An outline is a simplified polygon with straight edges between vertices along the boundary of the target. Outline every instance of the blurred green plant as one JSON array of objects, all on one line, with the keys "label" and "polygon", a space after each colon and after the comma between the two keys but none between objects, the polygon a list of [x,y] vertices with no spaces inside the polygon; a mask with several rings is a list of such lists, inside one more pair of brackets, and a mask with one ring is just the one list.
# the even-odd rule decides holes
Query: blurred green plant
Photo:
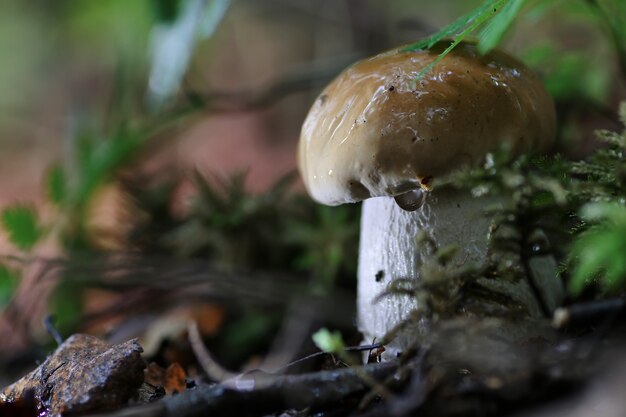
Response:
[{"label": "blurred green plant", "polygon": [[230,269],[240,266],[255,267],[271,265],[281,255],[279,251],[274,251],[268,243],[273,242],[278,243],[282,228],[281,219],[286,198],[286,192],[294,176],[290,175],[277,182],[267,193],[255,195],[246,192],[245,183],[246,173],[235,174],[227,180],[217,177],[212,178],[212,184],[196,172],[193,180],[197,193],[193,198],[189,215],[181,225],[164,236],[176,253],[183,257],[201,256],[215,260],[221,266]]},{"label": "blurred green plant", "polygon": [[[71,41],[100,50],[98,57],[109,61],[98,63],[106,68],[114,61],[116,66],[111,103],[90,104],[85,110],[84,102],[77,103],[77,111],[73,114],[74,130],[70,132],[65,157],[61,164],[50,169],[45,180],[46,195],[56,209],[48,222],[40,222],[36,209],[19,204],[2,209],[0,219],[11,243],[28,257],[38,255],[32,252],[41,238],[47,235],[58,242],[70,256],[78,250],[90,249],[85,234],[86,211],[95,194],[100,187],[117,179],[121,170],[126,167],[165,131],[184,117],[198,112],[198,108],[151,113],[134,97],[146,91],[147,67],[144,53],[136,53],[147,49],[149,34],[168,19],[174,25],[190,16],[182,11],[188,9],[177,3],[198,4],[205,12],[192,17],[197,28],[192,31],[192,36],[206,38],[211,35],[226,11],[228,0],[185,0],[177,2],[139,0],[131,2],[112,0],[107,2],[75,1],[61,1],[50,13],[63,22],[63,32]],[[66,293],[67,302],[57,302],[57,307],[71,305],[80,289],[60,285],[56,293]],[[185,44],[186,31],[169,35],[168,42],[185,45],[186,53],[191,54],[196,43]],[[188,61],[177,64],[179,79],[187,68]],[[175,85],[161,103],[170,98],[179,85]],[[68,314],[57,314],[62,317],[71,315],[78,307],[73,306]],[[13,285],[2,285],[6,292],[12,291]],[[151,44],[155,48],[160,47],[158,38]],[[169,16],[162,15],[169,6]]]},{"label": "blurred green plant", "polygon": [[120,59],[127,64],[137,65],[144,60],[143,56],[138,56],[137,51],[145,51],[148,43],[149,32],[154,23],[156,13],[152,10],[156,7],[153,0],[138,0],[131,2],[123,0],[112,0],[104,2],[97,2],[86,0],[61,0],[51,12],[61,30],[60,36],[66,36],[63,40],[76,49],[83,50],[89,49],[98,51],[98,54],[88,54],[100,64],[110,68],[118,64]]},{"label": "blurred green plant", "polygon": [[[572,194],[578,203],[585,203],[591,201],[614,201],[622,203],[626,195],[626,130],[620,133],[604,130],[596,131],[596,137],[602,146],[594,152],[585,160],[572,162],[569,173],[572,177]],[[620,105],[619,113],[621,122],[626,127],[626,101]]]},{"label": "blurred green plant", "polygon": [[355,273],[359,224],[359,215],[353,206],[330,207],[317,205],[308,221],[302,218],[287,219],[285,242],[301,248],[295,259],[297,269],[309,271],[316,277],[315,284],[317,290],[324,291],[332,288],[338,275],[342,274],[350,276]]},{"label": "blurred green plant", "polygon": [[[138,207],[150,212],[149,221],[139,224],[130,236],[130,245],[144,253],[163,253],[184,259],[195,258],[210,260],[212,265],[229,272],[256,270],[278,273],[291,273],[295,280],[303,280],[302,289],[310,293],[329,293],[339,286],[354,288],[356,259],[358,245],[359,206],[355,205],[331,208],[315,204],[309,199],[289,191],[295,177],[294,173],[286,175],[267,191],[261,194],[250,194],[245,187],[246,173],[239,173],[225,179],[217,176],[204,176],[197,172],[192,176],[196,191],[185,216],[174,220],[169,209],[175,188],[172,183],[155,185],[154,189],[129,184],[129,189],[136,198]],[[240,311],[229,311],[229,319],[216,339],[211,341],[213,350],[230,365],[236,366],[255,352],[265,349],[268,342],[279,327],[284,312],[251,308]]]},{"label": "blurred green plant", "polygon": [[15,271],[10,269],[4,265],[0,265],[0,312],[11,298],[13,292],[17,286],[19,281],[19,274]]},{"label": "blurred green plant", "polygon": [[[18,206],[6,208],[2,213],[2,222],[13,244],[21,250],[30,250],[43,235],[43,231],[60,234],[66,246],[81,245],[86,208],[94,193],[99,187],[115,178],[121,168],[127,166],[154,140],[155,136],[181,117],[181,112],[163,112],[156,114],[129,108],[126,102],[126,95],[142,89],[135,85],[128,92],[127,77],[120,69],[115,87],[112,111],[99,122],[93,113],[87,118],[75,113],[76,125],[74,131],[70,133],[69,151],[63,164],[50,169],[45,182],[47,197],[58,207],[57,216],[50,225],[37,224],[37,215],[34,209]],[[211,35],[224,14],[229,3],[222,0],[206,0],[160,1],[153,4],[145,1],[129,2],[113,0],[102,4],[90,2],[61,3],[58,13],[65,18],[70,33],[80,33],[83,39],[97,32],[100,39],[102,27],[124,26],[118,30],[111,31],[116,39],[107,43],[120,48],[118,52],[124,62],[133,61],[123,52],[126,45],[136,56],[136,51],[146,48],[145,40],[151,25],[157,26],[167,20],[175,23],[190,17],[184,14],[185,5],[193,3],[206,9],[204,13],[193,17],[198,29],[191,32],[195,37],[197,32],[205,38]],[[132,66],[128,69],[137,73],[130,77],[133,82],[146,78],[144,66]],[[185,33],[170,36],[170,42],[185,44]],[[178,66],[183,73],[188,66],[186,62]],[[187,46],[187,53],[191,53],[192,44]],[[153,47],[157,48],[160,42],[154,41]],[[132,25],[123,19],[132,19]]]},{"label": "blurred green plant", "polygon": [[575,294],[579,294],[586,285],[599,281],[606,292],[617,292],[626,289],[626,113],[626,102],[620,106],[620,118],[625,127],[622,133],[603,131],[597,132],[598,139],[605,143],[605,147],[595,152],[587,160],[572,162],[571,173],[575,179],[573,183],[575,203],[582,207],[578,209],[583,222],[574,230],[575,236],[568,259],[573,269],[569,289]]},{"label": "blurred green plant", "polygon": [[[205,178],[197,172],[194,176],[194,184],[197,192],[192,199],[188,214],[177,222],[172,220],[164,206],[169,204],[171,197],[167,192],[160,194],[158,202],[154,200],[155,193],[150,190],[135,192],[140,207],[150,207],[151,213],[161,213],[160,217],[154,217],[133,233],[135,244],[146,249],[176,254],[180,257],[200,257],[213,260],[215,264],[227,270],[245,269],[290,270],[307,272],[311,279],[311,289],[322,291],[331,290],[338,281],[353,281],[358,241],[359,214],[357,206],[331,208],[319,205],[288,191],[295,177],[294,173],[285,176],[266,192],[256,195],[245,192],[245,173],[236,174],[226,180],[216,177]],[[141,237],[146,235],[158,237],[147,241]],[[170,229],[162,229],[163,224],[171,225]]]},{"label": "blurred green plant", "polygon": [[65,198],[66,192],[66,181],[65,174],[63,170],[60,166],[56,165],[51,168],[48,172],[46,176],[46,196],[53,204],[58,205],[62,203]]},{"label": "blurred green plant", "polygon": [[590,51],[575,51],[565,52],[549,41],[545,41],[526,50],[523,56],[523,61],[532,67],[541,69],[544,84],[552,97],[558,102],[568,102],[591,103],[597,106],[605,102],[608,97],[611,80],[611,70],[610,66],[598,65],[595,61],[590,59]]},{"label": "blurred green plant", "polygon": [[23,251],[27,251],[34,246],[42,235],[42,231],[37,219],[37,214],[33,207],[19,205],[9,207],[3,210],[1,214],[2,225],[7,233],[10,241],[14,246]]},{"label": "blurred green plant", "polygon": [[626,288],[626,208],[624,204],[612,203],[594,203],[583,206],[580,214],[582,219],[592,225],[589,229],[580,234],[573,243],[569,256],[570,263],[574,266],[569,288],[574,295],[580,294],[584,287],[598,280],[605,292],[620,292]]}]

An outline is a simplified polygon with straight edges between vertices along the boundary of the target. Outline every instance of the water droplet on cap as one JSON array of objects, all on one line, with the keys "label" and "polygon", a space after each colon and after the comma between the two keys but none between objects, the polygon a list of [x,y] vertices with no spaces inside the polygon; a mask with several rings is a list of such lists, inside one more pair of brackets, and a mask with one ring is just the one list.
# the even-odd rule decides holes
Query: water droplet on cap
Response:
[{"label": "water droplet on cap", "polygon": [[426,196],[426,192],[419,188],[418,188],[399,195],[394,197],[396,202],[399,207],[406,211],[414,211],[420,208],[424,204]]}]

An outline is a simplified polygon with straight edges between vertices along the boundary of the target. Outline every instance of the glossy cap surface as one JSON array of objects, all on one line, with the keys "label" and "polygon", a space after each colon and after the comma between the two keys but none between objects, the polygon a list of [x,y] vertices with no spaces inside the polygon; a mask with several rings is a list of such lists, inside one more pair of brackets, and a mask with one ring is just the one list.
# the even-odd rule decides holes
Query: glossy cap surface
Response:
[{"label": "glossy cap surface", "polygon": [[487,153],[499,147],[502,142],[507,142],[514,154],[546,150],[555,137],[555,114],[553,102],[534,73],[509,55],[497,50],[481,57],[473,43],[462,43],[415,83],[417,74],[437,57],[446,43],[427,51],[406,52],[398,48],[358,62],[345,70],[324,89],[311,108],[302,128],[298,152],[299,168],[309,194],[320,203],[336,205],[377,196],[398,195],[415,188],[435,186],[438,178],[462,167],[480,163]]}]

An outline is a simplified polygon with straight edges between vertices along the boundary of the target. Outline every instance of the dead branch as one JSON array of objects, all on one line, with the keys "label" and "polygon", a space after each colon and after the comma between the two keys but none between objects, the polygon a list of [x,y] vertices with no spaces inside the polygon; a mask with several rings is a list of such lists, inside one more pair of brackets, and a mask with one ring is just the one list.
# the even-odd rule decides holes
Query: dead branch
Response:
[{"label": "dead branch", "polygon": [[616,299],[598,300],[585,303],[575,304],[568,307],[559,308],[554,312],[553,319],[553,327],[560,329],[570,326],[582,326],[598,324],[605,320],[611,320],[623,315],[626,311],[626,299],[621,298]]},{"label": "dead branch", "polygon": [[243,375],[237,384],[246,389],[233,389],[222,384],[199,387],[176,396],[166,398],[157,403],[130,408],[118,412],[98,415],[100,417],[129,417],[142,416],[161,417],[232,416],[258,416],[291,408],[300,409],[310,407],[320,407],[333,404],[366,392],[369,388],[359,374],[364,374],[381,382],[397,371],[398,363],[394,361],[378,364],[368,365],[356,368],[346,368],[309,374],[277,376],[260,372]]}]

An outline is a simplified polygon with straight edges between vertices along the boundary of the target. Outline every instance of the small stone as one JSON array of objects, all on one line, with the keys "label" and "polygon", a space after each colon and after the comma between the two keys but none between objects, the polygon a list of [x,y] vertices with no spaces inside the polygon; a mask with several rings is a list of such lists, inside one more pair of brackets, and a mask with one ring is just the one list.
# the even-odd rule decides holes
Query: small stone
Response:
[{"label": "small stone", "polygon": [[63,344],[36,369],[29,374],[0,392],[0,398],[7,403],[19,401],[30,391],[34,392],[35,401],[41,412],[45,412],[51,417],[64,414],[115,409],[127,403],[129,399],[136,395],[137,390],[143,381],[143,371],[145,364],[141,356],[142,348],[135,339],[116,345],[111,345],[91,335],[76,334],[67,339]]}]

